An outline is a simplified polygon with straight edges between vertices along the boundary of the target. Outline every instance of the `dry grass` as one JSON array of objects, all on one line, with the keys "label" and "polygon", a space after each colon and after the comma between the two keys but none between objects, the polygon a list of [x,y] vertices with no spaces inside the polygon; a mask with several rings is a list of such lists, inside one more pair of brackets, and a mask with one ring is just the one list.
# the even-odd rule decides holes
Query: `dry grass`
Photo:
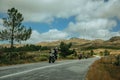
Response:
[{"label": "dry grass", "polygon": [[94,62],[94,63],[90,68],[87,74],[86,79],[87,80],[120,80],[120,66],[116,66],[112,64],[115,60],[112,55],[111,57],[109,57],[101,58],[101,59]]},{"label": "dry grass", "polygon": [[68,40],[62,40],[49,42],[41,42],[36,44],[36,45],[47,46],[59,46],[59,45],[61,42],[70,43],[70,42],[74,44],[75,45],[79,45],[84,44],[90,42],[90,40],[80,39],[70,39]]},{"label": "dry grass", "polygon": [[[111,54],[120,54],[120,50],[108,49],[107,49],[110,53]],[[106,50],[101,48],[100,48],[98,49],[94,49],[94,52],[97,53],[104,52]]]}]

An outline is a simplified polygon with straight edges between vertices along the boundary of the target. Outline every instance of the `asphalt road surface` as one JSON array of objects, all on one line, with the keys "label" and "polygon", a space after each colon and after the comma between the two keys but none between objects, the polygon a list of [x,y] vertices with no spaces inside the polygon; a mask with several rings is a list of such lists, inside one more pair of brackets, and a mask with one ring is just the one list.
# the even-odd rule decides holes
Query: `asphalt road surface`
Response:
[{"label": "asphalt road surface", "polygon": [[0,67],[0,80],[84,80],[87,72],[89,68],[89,67],[94,61],[98,59],[99,58],[88,58],[90,59],[74,60],[69,60],[57,61],[54,63],[50,63],[50,64],[47,62],[33,63],[29,64],[17,65],[4,67]]}]

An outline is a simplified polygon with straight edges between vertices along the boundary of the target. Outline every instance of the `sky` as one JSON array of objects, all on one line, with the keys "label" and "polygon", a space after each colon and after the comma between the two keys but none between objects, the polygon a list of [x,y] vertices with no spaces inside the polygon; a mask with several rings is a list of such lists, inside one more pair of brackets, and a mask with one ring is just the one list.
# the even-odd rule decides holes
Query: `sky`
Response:
[{"label": "sky", "polygon": [[23,14],[24,20],[21,25],[25,25],[27,29],[28,28],[31,27],[32,29],[32,31],[31,38],[24,42],[22,43],[34,43],[50,41],[54,41],[68,39],[75,37],[76,38],[87,39],[91,40],[100,39],[107,40],[112,37],[115,36],[120,36],[120,0],[0,0],[0,30],[3,30],[4,28],[2,18],[6,18],[7,16],[7,10],[13,7],[15,7],[19,12]]}]

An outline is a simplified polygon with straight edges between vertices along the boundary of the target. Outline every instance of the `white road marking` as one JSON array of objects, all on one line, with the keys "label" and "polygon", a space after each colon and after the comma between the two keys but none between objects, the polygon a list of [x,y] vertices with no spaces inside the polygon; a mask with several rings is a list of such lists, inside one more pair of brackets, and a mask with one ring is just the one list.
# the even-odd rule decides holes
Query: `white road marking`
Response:
[{"label": "white road marking", "polygon": [[66,63],[56,64],[55,65],[53,64],[54,65],[45,66],[37,68],[36,68],[29,70],[24,71],[16,73],[5,75],[0,77],[0,79],[1,79],[13,76],[23,74],[34,71],[43,69],[47,68],[54,67],[62,65],[64,65],[77,62],[80,60],[74,60],[76,61],[68,62],[67,63],[65,62]]}]

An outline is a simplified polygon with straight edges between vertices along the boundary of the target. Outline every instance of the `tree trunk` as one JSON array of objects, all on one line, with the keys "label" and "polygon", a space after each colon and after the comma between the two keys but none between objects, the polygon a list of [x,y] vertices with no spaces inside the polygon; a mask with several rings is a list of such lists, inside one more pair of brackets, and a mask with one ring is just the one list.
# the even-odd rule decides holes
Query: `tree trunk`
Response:
[{"label": "tree trunk", "polygon": [[13,18],[12,21],[13,25],[12,23],[12,28],[11,41],[11,50],[13,50],[14,46],[14,28],[15,20],[14,22],[15,18]]},{"label": "tree trunk", "polygon": [[14,46],[12,45],[14,45],[13,41],[14,39],[13,38],[13,34],[11,37],[11,48],[12,50]]}]

